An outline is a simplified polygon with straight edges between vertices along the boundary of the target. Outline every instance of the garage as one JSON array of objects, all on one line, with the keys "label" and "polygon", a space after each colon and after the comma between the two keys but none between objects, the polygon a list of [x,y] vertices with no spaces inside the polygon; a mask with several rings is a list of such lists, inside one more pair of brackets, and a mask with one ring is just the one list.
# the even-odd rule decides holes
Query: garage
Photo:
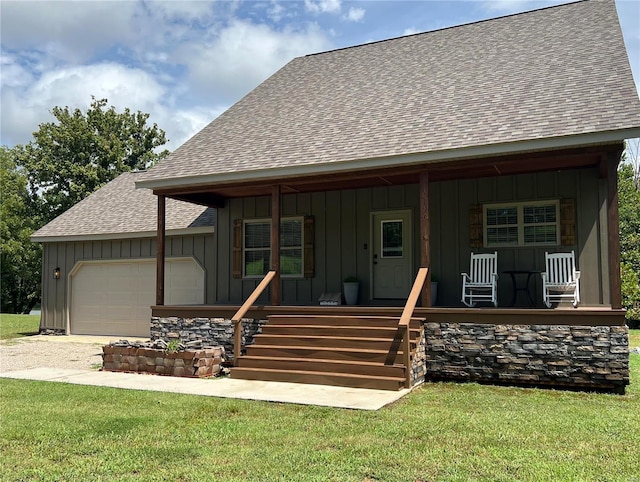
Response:
[{"label": "garage", "polygon": [[[79,262],[70,273],[70,295],[69,326],[71,334],[127,336],[148,337],[151,317],[151,306],[155,304],[156,266],[154,259],[142,259],[122,261],[95,261]],[[204,269],[192,258],[166,259],[165,276],[165,300],[167,304],[204,304]]]}]

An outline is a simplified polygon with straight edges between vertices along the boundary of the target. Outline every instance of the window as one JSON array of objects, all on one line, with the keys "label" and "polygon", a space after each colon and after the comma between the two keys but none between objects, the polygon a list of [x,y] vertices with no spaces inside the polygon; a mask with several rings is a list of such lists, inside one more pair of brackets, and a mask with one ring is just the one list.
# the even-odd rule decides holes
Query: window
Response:
[{"label": "window", "polygon": [[[243,251],[244,260],[243,264],[245,277],[262,277],[268,272],[271,266],[270,252],[271,244],[271,220],[253,220],[244,222]],[[303,218],[298,218],[281,219],[280,248],[280,270],[282,276],[303,276]]]},{"label": "window", "polygon": [[382,249],[381,258],[402,258],[404,253],[403,246],[403,220],[393,220],[391,221],[382,221],[381,228],[381,234],[382,238],[381,243]]},{"label": "window", "polygon": [[484,238],[486,247],[544,245],[559,245],[559,201],[546,201],[544,202],[535,202],[511,204],[493,204],[484,206]]}]

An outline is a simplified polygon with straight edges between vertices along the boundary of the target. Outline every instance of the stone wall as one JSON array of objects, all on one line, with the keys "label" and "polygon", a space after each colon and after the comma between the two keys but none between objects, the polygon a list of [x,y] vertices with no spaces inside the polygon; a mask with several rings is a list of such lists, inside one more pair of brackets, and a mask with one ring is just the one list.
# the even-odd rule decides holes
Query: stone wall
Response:
[{"label": "stone wall", "polygon": [[[234,325],[231,320],[222,318],[213,318],[151,317],[151,340],[161,339],[166,341],[179,340],[186,342],[201,340],[204,345],[219,346],[224,347],[228,359],[233,359],[234,347]],[[242,336],[242,347],[253,344],[254,336],[262,332],[262,326],[267,325],[267,320],[243,319]]]},{"label": "stone wall", "polygon": [[158,349],[104,345],[103,350],[103,370],[119,372],[138,372],[181,377],[206,377],[218,375],[221,370],[221,365],[224,359],[224,349],[220,347],[212,347],[199,350],[190,350],[171,353]]},{"label": "stone wall", "polygon": [[629,384],[629,355],[628,330],[627,326],[498,325],[463,323],[425,323],[427,380],[471,381],[523,385],[531,385],[602,390],[624,393],[625,386]]},{"label": "stone wall", "polygon": [[422,330],[417,347],[412,356],[411,377],[411,387],[415,386],[423,382],[426,376],[426,341],[424,333],[424,330]]}]

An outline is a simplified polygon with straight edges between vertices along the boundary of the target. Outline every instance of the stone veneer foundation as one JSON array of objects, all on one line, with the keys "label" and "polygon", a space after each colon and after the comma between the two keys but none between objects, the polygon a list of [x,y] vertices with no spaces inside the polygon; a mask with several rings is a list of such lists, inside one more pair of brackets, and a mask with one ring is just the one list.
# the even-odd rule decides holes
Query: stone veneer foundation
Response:
[{"label": "stone veneer foundation", "polygon": [[509,325],[498,325],[463,323],[425,323],[426,351],[426,380],[451,380],[588,389],[610,391],[622,394],[629,383],[629,349],[628,328],[624,326]]},{"label": "stone veneer foundation", "polygon": [[[166,341],[179,340],[186,342],[200,340],[206,345],[224,347],[228,359],[232,360],[234,351],[234,325],[231,320],[222,318],[193,318],[171,317],[163,318],[152,316],[150,334],[152,340],[162,339]],[[243,319],[242,347],[253,344],[254,335],[261,333],[261,327],[267,324],[267,320]]]},{"label": "stone veneer foundation", "polygon": [[[628,328],[624,326],[512,325],[477,324],[471,323],[434,323],[426,322],[422,339],[412,361],[412,385],[417,384],[424,380],[459,381],[471,381],[502,384],[601,390],[622,393],[629,382],[629,357]],[[232,358],[234,329],[231,320],[220,318],[207,318],[153,317],[151,323],[151,338],[155,339],[191,341],[201,339],[205,345],[224,346],[228,357]],[[253,343],[253,338],[268,321],[248,319],[243,321],[242,348]]]}]

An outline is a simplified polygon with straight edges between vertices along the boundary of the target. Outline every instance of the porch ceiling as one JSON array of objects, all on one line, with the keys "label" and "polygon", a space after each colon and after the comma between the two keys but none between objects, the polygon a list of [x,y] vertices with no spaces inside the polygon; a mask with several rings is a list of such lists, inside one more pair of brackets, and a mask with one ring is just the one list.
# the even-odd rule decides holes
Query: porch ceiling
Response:
[{"label": "porch ceiling", "polygon": [[609,154],[615,151],[617,160],[623,148],[622,144],[592,147],[549,152],[534,152],[526,154],[436,162],[410,165],[401,165],[391,168],[360,170],[292,177],[266,177],[256,180],[170,188],[154,190],[154,193],[176,199],[202,205],[219,208],[224,207],[224,199],[231,198],[271,195],[273,184],[280,184],[282,194],[286,194],[409,184],[417,183],[421,172],[428,172],[430,182],[439,181],[520,174],[598,166],[602,169]]}]

